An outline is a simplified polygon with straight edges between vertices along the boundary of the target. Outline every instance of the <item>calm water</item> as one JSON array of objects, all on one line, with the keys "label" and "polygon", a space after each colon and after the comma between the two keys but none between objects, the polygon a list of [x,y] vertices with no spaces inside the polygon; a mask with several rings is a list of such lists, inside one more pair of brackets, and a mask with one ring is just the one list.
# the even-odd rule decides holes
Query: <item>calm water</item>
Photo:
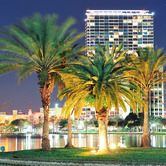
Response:
[{"label": "calm water", "polygon": [[[5,146],[5,151],[13,151],[29,149],[37,149],[41,148],[41,138],[31,138],[31,135],[27,133],[26,138],[10,138],[8,137],[4,138],[0,136],[0,146]],[[109,143],[112,144],[119,144],[123,146],[124,147],[136,147],[140,146],[141,142],[142,135],[140,134],[109,134],[108,137]],[[99,143],[98,140],[98,134],[72,134],[72,142],[75,147],[97,147]],[[61,134],[51,134],[49,135],[51,147],[64,147],[67,142],[67,135]],[[153,147],[166,147],[166,135],[151,135],[151,142]]]}]

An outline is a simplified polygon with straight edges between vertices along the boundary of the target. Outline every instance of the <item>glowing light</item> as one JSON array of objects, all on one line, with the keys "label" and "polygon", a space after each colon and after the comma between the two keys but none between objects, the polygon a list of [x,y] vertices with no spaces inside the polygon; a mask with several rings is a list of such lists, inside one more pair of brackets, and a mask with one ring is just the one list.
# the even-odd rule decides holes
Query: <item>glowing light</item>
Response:
[{"label": "glowing light", "polygon": [[65,145],[67,144],[68,136],[66,135],[64,135],[64,139]]},{"label": "glowing light", "polygon": [[127,147],[123,144],[119,142],[118,145],[118,147],[123,148]]},{"label": "glowing light", "polygon": [[82,141],[81,134],[78,134],[79,146],[78,144],[79,148],[81,148],[81,143]]},{"label": "glowing light", "polygon": [[49,125],[49,128],[52,129],[53,129],[53,125]]},{"label": "glowing light", "polygon": [[93,147],[93,135],[90,135],[90,147]]},{"label": "glowing light", "polygon": [[78,129],[83,129],[83,125],[84,126],[82,121],[80,121],[80,123],[78,125]]},{"label": "glowing light", "polygon": [[156,138],[153,134],[152,139],[152,146],[155,147],[156,147]]},{"label": "glowing light", "polygon": [[51,149],[53,146],[53,135],[51,134],[49,134],[50,144]]},{"label": "glowing light", "polygon": [[28,126],[27,129],[29,131],[33,130],[32,129],[32,126]]},{"label": "glowing light", "polygon": [[96,150],[92,150],[91,153],[94,153],[92,154],[96,153]]},{"label": "glowing light", "polygon": [[115,144],[111,144],[110,147],[111,149],[115,149],[116,147],[116,145]]},{"label": "glowing light", "polygon": [[150,125],[153,127],[155,127],[157,125],[154,123]]}]

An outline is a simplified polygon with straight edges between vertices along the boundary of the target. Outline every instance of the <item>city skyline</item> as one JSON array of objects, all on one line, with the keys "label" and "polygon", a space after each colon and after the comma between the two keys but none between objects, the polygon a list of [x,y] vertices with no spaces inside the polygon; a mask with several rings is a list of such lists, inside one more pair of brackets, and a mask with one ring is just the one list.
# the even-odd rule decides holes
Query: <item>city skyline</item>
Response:
[{"label": "city skyline", "polygon": [[[11,24],[16,23],[18,18],[29,17],[38,12],[43,15],[55,13],[59,15],[58,24],[60,24],[71,15],[77,19],[77,23],[74,27],[80,32],[84,31],[84,26],[85,12],[87,9],[98,10],[136,10],[147,9],[151,12],[155,12],[154,19],[154,48],[155,46],[166,48],[166,40],[164,37],[164,32],[166,24],[163,20],[166,13],[166,1],[164,0],[154,1],[156,0],[136,1],[134,2],[130,0],[125,1],[125,2],[121,0],[116,2],[111,1],[107,0],[101,2],[92,0],[90,2],[86,0],[83,2],[78,2],[74,0],[68,2],[64,0],[60,1],[56,1],[50,0],[48,2],[40,1],[40,4],[31,0],[27,2],[18,0],[13,1],[7,0],[5,2],[1,2],[1,6],[0,15],[1,19],[0,28]],[[15,72],[11,73],[8,73],[4,75],[0,76],[1,87],[0,88],[0,104],[5,103],[10,106],[6,109],[0,110],[1,111],[6,111],[7,113],[11,113],[13,109],[21,110],[24,112],[28,111],[29,105],[30,103],[32,106],[32,110],[35,111],[39,110],[41,106],[41,101],[40,96],[38,92],[37,80],[35,75],[29,76],[18,86],[18,79]],[[54,107],[55,103],[58,103],[61,107],[63,104],[63,102],[55,101],[56,96],[57,92],[57,89],[55,89],[52,95],[50,107]],[[84,44],[84,38],[81,42],[81,44]]]}]

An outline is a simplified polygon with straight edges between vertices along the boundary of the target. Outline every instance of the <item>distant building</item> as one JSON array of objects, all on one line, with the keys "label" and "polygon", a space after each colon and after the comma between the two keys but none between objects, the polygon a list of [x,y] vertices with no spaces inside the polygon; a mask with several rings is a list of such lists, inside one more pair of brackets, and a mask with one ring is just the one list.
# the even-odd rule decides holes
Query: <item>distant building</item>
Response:
[{"label": "distant building", "polygon": [[[58,117],[59,118],[60,117],[62,108],[57,106],[59,105],[57,104],[55,104],[55,107],[51,108],[49,108],[49,117],[54,116]],[[43,108],[40,108],[40,113],[42,113],[43,115],[44,111],[43,113]]]},{"label": "distant building", "polygon": [[95,109],[91,107],[84,107],[82,110],[80,117],[80,120],[86,120],[84,119],[89,120],[91,120],[89,119],[95,118]]},{"label": "distant building", "polygon": [[39,122],[43,123],[44,116],[43,113],[42,113],[39,111],[37,111],[33,113],[32,112],[31,106],[29,106],[29,109],[28,114],[24,113],[21,111],[13,110],[13,114],[11,115],[7,115],[6,112],[0,112],[0,123],[4,123],[6,121],[4,120],[9,120],[9,122],[12,122],[13,120],[20,119],[26,119],[34,125],[41,123]]},{"label": "distant building", "polygon": [[2,124],[3,122],[4,124],[5,120],[9,120],[10,122],[17,119],[27,119],[28,115],[20,111],[14,110],[13,111],[13,115],[7,115],[6,112],[0,112],[0,120]]},{"label": "distant building", "polygon": [[41,125],[44,121],[44,114],[39,111],[37,111],[33,113],[32,114],[31,104],[29,107],[28,116],[27,120],[32,123],[33,126],[37,125],[41,123]]}]

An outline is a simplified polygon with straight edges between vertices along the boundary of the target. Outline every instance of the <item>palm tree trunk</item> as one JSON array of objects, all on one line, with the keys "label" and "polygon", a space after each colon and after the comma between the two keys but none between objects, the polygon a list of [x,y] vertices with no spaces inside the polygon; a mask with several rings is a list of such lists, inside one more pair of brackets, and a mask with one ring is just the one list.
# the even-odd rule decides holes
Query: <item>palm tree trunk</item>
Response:
[{"label": "palm tree trunk", "polygon": [[55,131],[55,123],[53,119],[53,134]]},{"label": "palm tree trunk", "polygon": [[149,105],[148,100],[149,100],[148,96],[149,92],[148,90],[144,90],[144,91],[146,95],[145,99],[146,107],[144,110],[144,116],[143,131],[143,135],[141,143],[141,147],[150,147],[150,142],[149,129],[148,114],[149,116],[148,111]]},{"label": "palm tree trunk", "polygon": [[108,140],[107,125],[107,110],[104,108],[102,108],[102,110],[105,109],[105,112],[101,111],[100,110],[98,115],[99,129],[99,148],[98,153],[110,153],[110,149],[109,147]]},{"label": "palm tree trunk", "polygon": [[68,120],[68,138],[67,143],[65,147],[66,148],[70,147],[74,147],[72,144],[72,140],[71,127],[71,116],[69,113]]},{"label": "palm tree trunk", "polygon": [[[68,136],[67,145],[66,143],[65,148],[71,147],[75,147],[72,145],[72,140],[71,127],[72,129],[71,122],[71,115],[69,112],[68,119]],[[70,96],[69,94],[68,97]]]},{"label": "palm tree trunk", "polygon": [[42,149],[43,151],[47,151],[50,150],[50,146],[49,133],[49,114],[50,98],[50,81],[48,81],[44,84],[46,85],[42,88],[41,86],[39,90],[40,91],[42,103],[44,114],[43,132],[42,137]]}]

